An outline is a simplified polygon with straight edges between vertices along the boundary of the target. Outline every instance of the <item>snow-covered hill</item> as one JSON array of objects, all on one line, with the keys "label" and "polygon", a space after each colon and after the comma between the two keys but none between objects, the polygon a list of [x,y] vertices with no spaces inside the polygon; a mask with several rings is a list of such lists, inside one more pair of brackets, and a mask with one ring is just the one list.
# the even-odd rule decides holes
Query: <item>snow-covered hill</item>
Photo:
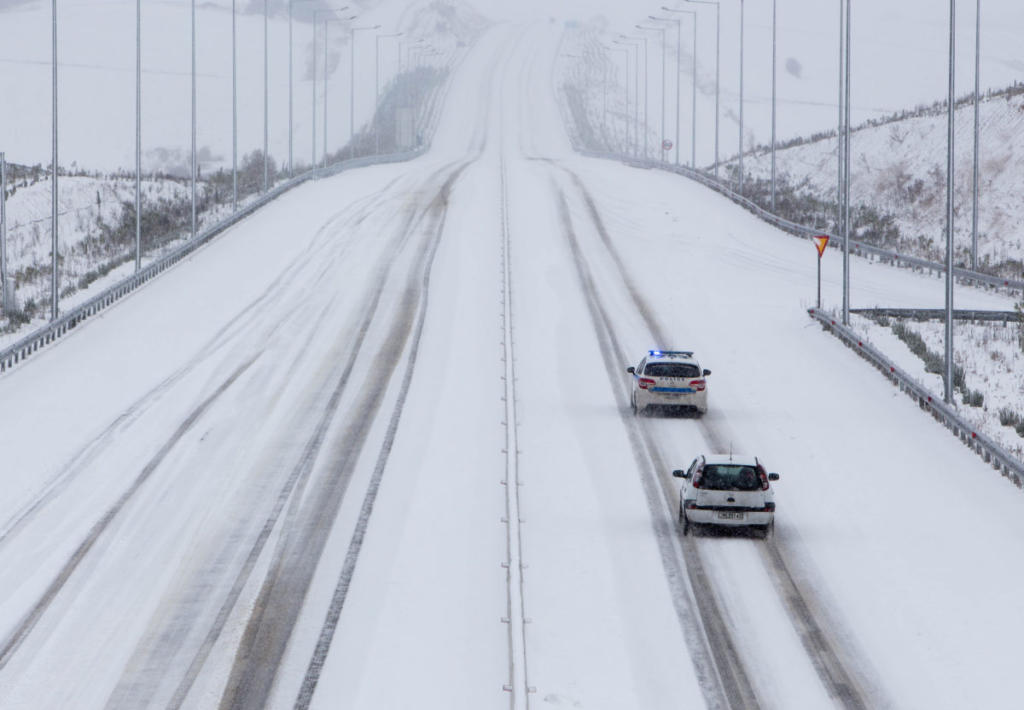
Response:
[{"label": "snow-covered hill", "polygon": [[[854,204],[867,205],[893,217],[900,232],[899,249],[942,261],[945,251],[945,209],[947,125],[945,107],[940,105],[904,118],[863,126],[853,132],[851,142],[851,199]],[[990,267],[1001,266],[1019,276],[1024,254],[1024,204],[1019,197],[1024,189],[1024,173],[1019,169],[1024,150],[1024,86],[1018,86],[988,96],[980,102],[981,156],[979,176],[979,264]],[[776,151],[778,173],[799,190],[825,200],[835,200],[837,171],[835,135]],[[961,101],[955,113],[955,231],[956,261],[961,265],[970,265],[973,170],[973,104]],[[766,179],[770,176],[770,152],[763,148],[745,157],[744,168],[751,176]]]}]

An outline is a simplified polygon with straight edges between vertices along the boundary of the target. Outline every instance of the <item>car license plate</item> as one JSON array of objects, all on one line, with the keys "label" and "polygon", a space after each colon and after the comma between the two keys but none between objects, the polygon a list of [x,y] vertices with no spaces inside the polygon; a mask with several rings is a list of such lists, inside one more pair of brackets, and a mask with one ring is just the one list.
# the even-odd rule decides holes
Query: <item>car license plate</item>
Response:
[{"label": "car license plate", "polygon": [[729,520],[743,520],[746,513],[740,512],[736,512],[720,511],[717,515],[718,519]]}]

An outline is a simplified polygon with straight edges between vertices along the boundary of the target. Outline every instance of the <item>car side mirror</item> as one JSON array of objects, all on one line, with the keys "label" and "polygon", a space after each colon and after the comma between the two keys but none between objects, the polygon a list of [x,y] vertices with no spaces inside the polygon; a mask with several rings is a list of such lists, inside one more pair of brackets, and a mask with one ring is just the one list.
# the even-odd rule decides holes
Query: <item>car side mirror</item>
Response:
[{"label": "car side mirror", "polygon": [[677,469],[672,472],[673,477],[680,478],[688,478],[690,477],[687,471],[681,469]]},{"label": "car side mirror", "polygon": [[635,374],[635,367],[631,367],[633,366],[626,368],[626,372],[630,374]]},{"label": "car side mirror", "polygon": [[777,473],[769,473],[768,476],[768,480],[771,481],[777,481],[780,479],[780,475]]},{"label": "car side mirror", "polygon": [[703,375],[705,376],[709,376],[711,373],[712,375],[711,370],[708,369],[704,369],[703,371]]}]

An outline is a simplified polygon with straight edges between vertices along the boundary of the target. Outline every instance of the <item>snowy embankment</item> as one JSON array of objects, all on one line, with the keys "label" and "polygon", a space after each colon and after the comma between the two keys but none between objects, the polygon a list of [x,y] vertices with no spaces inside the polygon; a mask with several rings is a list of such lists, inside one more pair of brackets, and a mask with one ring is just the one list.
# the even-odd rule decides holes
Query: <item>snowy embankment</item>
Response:
[{"label": "snowy embankment", "polygon": [[[947,120],[944,106],[938,105],[913,116],[855,129],[851,139],[851,205],[869,206],[883,215],[891,215],[900,234],[895,244],[884,244],[908,253],[938,261],[945,259]],[[978,256],[980,268],[1020,277],[1024,254],[1024,206],[1019,199],[1024,183],[1017,156],[1024,154],[1024,87],[1016,87],[987,97],[980,103],[979,232]],[[810,194],[824,202],[835,201],[837,172],[835,135],[776,150],[777,173],[799,194]],[[973,165],[973,104],[963,101],[955,111],[955,260],[958,266],[970,266],[972,223]],[[744,158],[744,171],[754,178],[769,179],[771,167],[771,151],[763,146]]]}]

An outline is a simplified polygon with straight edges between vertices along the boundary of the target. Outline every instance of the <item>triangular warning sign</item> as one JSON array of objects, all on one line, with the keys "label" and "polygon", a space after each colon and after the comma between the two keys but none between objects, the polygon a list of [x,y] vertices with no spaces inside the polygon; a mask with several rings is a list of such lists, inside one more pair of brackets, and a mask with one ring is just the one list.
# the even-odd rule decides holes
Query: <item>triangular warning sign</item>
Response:
[{"label": "triangular warning sign", "polygon": [[828,235],[820,235],[812,238],[815,243],[820,259],[823,255],[830,238]]}]

